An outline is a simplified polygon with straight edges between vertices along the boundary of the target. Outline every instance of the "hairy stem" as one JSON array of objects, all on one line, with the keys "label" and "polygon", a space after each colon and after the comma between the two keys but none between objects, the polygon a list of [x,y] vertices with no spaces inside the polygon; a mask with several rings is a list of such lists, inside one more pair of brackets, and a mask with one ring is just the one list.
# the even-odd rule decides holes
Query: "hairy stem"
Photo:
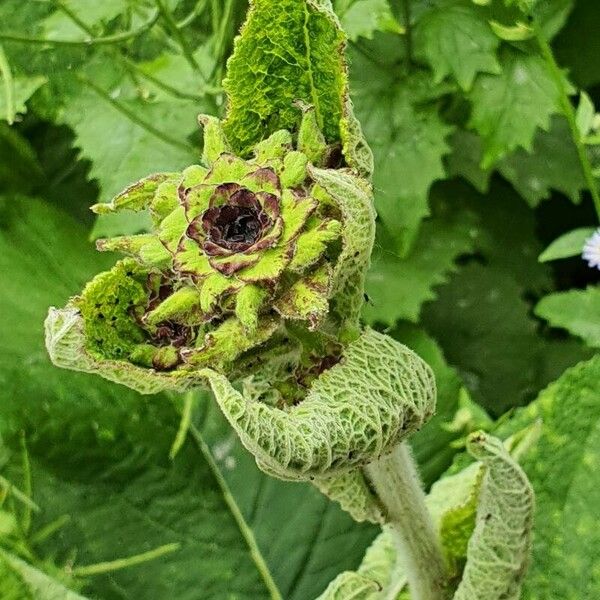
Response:
[{"label": "hairy stem", "polygon": [[573,141],[576,147],[578,156],[587,185],[592,197],[595,209],[600,220],[600,194],[593,174],[593,170],[587,153],[585,145],[577,125],[575,110],[570,100],[568,92],[563,75],[557,63],[550,45],[544,34],[538,25],[534,25],[535,36],[543,56],[554,79],[560,96],[560,101],[563,113],[568,123]]},{"label": "hairy stem", "polygon": [[400,558],[406,573],[412,600],[446,600],[448,596],[446,570],[439,541],[430,516],[425,504],[425,497],[417,470],[408,445],[402,442],[389,454],[365,466],[365,474],[373,485],[380,501],[386,510],[388,520],[394,531]]}]

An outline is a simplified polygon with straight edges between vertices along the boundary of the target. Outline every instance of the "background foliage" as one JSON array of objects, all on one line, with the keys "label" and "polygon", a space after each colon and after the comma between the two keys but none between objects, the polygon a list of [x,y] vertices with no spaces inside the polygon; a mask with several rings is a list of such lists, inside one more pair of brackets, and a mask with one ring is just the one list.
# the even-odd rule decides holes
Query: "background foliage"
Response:
[{"label": "background foliage", "polygon": [[[207,397],[193,398],[193,426],[175,459],[169,458],[184,400],[165,396],[143,397],[98,379],[52,368],[43,347],[42,321],[49,304],[60,305],[114,258],[96,253],[90,241],[100,236],[140,232],[147,223],[136,215],[92,217],[88,207],[150,172],[176,170],[198,161],[201,138],[195,119],[199,112],[223,114],[222,75],[232,41],[247,8],[244,0],[0,0],[0,314],[0,596],[8,598],[68,598],[64,586],[96,599],[263,598],[275,595],[301,600],[317,596],[339,571],[356,567],[377,530],[357,524],[307,485],[277,482],[260,473]],[[439,390],[439,414],[413,441],[428,486],[449,467],[467,428],[492,423],[477,405],[495,418],[528,403],[568,368],[591,357],[600,345],[600,275],[576,257],[540,263],[537,256],[556,238],[578,227],[595,227],[597,218],[578,150],[583,150],[592,171],[598,162],[595,102],[600,101],[600,12],[593,0],[547,0],[537,14],[542,37],[551,41],[559,71],[534,38],[515,29],[519,9],[511,3],[456,0],[336,0],[336,9],[348,34],[351,84],[355,107],[375,154],[378,242],[369,279],[365,321],[388,332],[420,353],[435,369]],[[552,576],[561,576],[561,597],[593,598],[600,594],[600,578],[588,562],[599,546],[592,533],[599,498],[586,473],[598,460],[598,360],[593,359],[565,375],[506,429],[544,417],[550,424],[536,453],[525,460],[543,509],[534,565],[526,592],[532,598],[552,598]],[[142,554],[136,567],[97,564]],[[577,110],[576,132],[566,118],[565,93]],[[553,445],[567,433],[576,439],[578,452]],[[37,570],[29,571],[13,558],[18,555]],[[39,592],[41,572],[50,578]]]}]

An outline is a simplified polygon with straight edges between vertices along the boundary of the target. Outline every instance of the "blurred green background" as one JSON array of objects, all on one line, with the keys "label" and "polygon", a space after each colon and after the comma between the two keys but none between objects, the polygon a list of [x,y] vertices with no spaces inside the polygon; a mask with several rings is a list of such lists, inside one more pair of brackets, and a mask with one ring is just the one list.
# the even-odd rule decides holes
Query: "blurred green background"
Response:
[{"label": "blurred green background", "polygon": [[[0,0],[0,547],[89,598],[107,599],[267,599],[272,579],[286,600],[307,600],[318,595],[335,575],[358,564],[376,528],[357,524],[309,485],[281,483],[260,474],[208,397],[199,393],[194,405],[194,426],[174,461],[168,457],[179,423],[182,399],[164,396],[143,397],[97,378],[59,370],[50,365],[43,345],[43,321],[49,305],[61,305],[115,258],[94,252],[94,238],[143,231],[147,221],[138,215],[92,217],[89,207],[151,172],[178,170],[199,160],[202,136],[195,119],[198,113],[224,114],[224,100],[220,84],[228,56],[247,7],[244,0]],[[435,368],[439,389],[439,413],[413,442],[428,486],[449,466],[464,430],[443,425],[469,397],[495,418],[530,401],[567,368],[593,355],[600,342],[600,333],[585,335],[573,323],[583,314],[577,302],[556,313],[535,314],[539,300],[548,295],[598,286],[600,275],[577,257],[546,264],[538,262],[538,254],[559,235],[578,227],[593,227],[597,219],[552,75],[532,40],[506,41],[494,34],[489,21],[512,25],[512,10],[457,0],[337,0],[336,8],[349,37],[350,78],[356,110],[375,154],[378,237],[369,279],[364,319],[412,347]],[[549,0],[541,19],[576,105],[583,89],[590,103],[600,102],[600,10],[594,0]],[[131,568],[93,575],[80,567],[160,549],[175,543],[160,557]],[[593,167],[600,157],[594,137],[599,122],[590,117],[587,149]],[[0,572],[8,590],[10,574],[0,553]],[[592,316],[600,314],[600,301],[596,295]],[[13,598],[30,598],[25,587]]]}]

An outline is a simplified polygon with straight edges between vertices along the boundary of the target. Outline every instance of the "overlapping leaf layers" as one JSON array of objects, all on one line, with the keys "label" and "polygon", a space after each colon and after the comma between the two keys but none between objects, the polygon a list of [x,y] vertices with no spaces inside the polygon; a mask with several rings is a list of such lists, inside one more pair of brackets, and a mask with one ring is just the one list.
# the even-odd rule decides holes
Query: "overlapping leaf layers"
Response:
[{"label": "overlapping leaf layers", "polygon": [[[351,486],[365,486],[355,469],[390,449],[425,422],[434,410],[435,387],[431,371],[417,356],[390,338],[360,327],[359,317],[364,298],[364,281],[374,239],[375,221],[371,184],[372,156],[351,109],[344,58],[345,37],[327,0],[287,1],[284,8],[266,0],[255,0],[234,50],[224,84],[229,100],[225,121],[202,115],[204,130],[203,162],[178,173],[154,174],[123,191],[110,203],[93,207],[98,213],[147,210],[152,218],[151,232],[98,241],[98,249],[122,252],[127,257],[91,281],[63,310],[51,309],[46,324],[47,349],[56,365],[99,374],[145,393],[210,385],[222,410],[263,469],[282,478],[306,479],[343,475]],[[336,498],[346,492],[327,491]],[[231,384],[242,382],[242,392]],[[324,487],[336,486],[331,478]]]}]

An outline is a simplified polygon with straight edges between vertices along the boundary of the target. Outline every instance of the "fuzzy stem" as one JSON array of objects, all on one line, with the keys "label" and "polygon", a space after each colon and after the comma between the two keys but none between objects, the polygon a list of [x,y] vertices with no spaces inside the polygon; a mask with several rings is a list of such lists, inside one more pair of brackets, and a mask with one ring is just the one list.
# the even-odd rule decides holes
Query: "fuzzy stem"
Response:
[{"label": "fuzzy stem", "polygon": [[405,570],[412,600],[446,600],[448,595],[446,569],[440,545],[429,513],[425,504],[425,496],[410,449],[406,443],[401,443],[389,454],[365,466],[365,474],[373,485],[379,499],[386,510],[388,521],[394,531],[399,553],[399,558]]}]

